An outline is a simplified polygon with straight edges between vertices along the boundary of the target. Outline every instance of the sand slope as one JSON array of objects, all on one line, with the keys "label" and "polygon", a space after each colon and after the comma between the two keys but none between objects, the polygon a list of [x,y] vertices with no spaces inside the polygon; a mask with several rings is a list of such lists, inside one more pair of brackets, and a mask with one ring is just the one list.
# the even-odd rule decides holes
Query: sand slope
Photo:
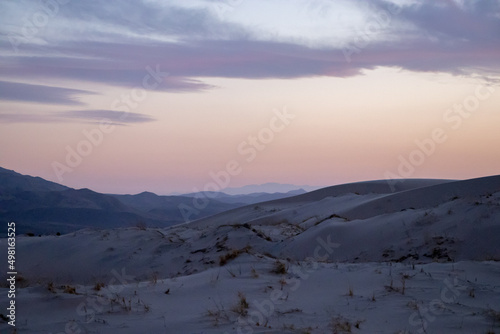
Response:
[{"label": "sand slope", "polygon": [[[81,332],[86,333],[327,333],[338,332],[371,333],[482,333],[500,330],[500,264],[500,176],[462,181],[436,180],[406,180],[397,184],[395,191],[384,181],[365,182],[326,188],[290,198],[255,204],[189,223],[162,229],[123,228],[106,230],[88,229],[57,237],[17,237],[17,259],[22,280],[18,282],[18,332],[35,333]],[[7,302],[6,288],[0,296],[1,306]],[[0,323],[2,334],[9,329],[9,325]],[[0,247],[6,247],[6,239],[0,239]],[[2,262],[2,274],[7,271]]]}]

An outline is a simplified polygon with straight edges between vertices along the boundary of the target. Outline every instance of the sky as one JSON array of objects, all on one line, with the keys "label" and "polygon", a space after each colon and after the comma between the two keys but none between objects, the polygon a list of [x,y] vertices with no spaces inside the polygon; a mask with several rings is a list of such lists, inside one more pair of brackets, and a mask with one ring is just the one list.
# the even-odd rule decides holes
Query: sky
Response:
[{"label": "sky", "polygon": [[435,178],[462,179],[500,174],[500,1],[342,0],[193,0],[181,1],[135,0],[107,1],[46,0],[40,1],[8,0],[0,2],[0,166],[76,188],[87,188],[106,193],[137,193],[148,190],[159,194],[212,190],[270,182],[325,186],[357,181],[386,179],[391,183],[403,178]]}]

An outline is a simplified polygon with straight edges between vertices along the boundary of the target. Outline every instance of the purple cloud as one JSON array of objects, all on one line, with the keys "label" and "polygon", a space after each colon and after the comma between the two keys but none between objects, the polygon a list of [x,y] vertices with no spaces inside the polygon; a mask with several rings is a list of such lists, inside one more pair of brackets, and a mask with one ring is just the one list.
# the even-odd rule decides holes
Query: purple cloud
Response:
[{"label": "purple cloud", "polygon": [[138,123],[143,123],[155,121],[156,119],[148,115],[138,113],[109,110],[69,110],[71,111],[43,113],[22,113],[4,112],[0,113],[0,122],[5,123],[50,123],[73,122],[99,123],[104,120],[107,122],[117,125],[122,125]]},{"label": "purple cloud", "polygon": [[148,122],[155,121],[155,118],[145,114],[131,112],[127,112],[112,110],[73,110],[69,111],[60,113],[58,117],[65,119],[76,119],[85,120],[89,122],[94,122],[98,123],[104,120],[118,125],[122,125],[132,123],[144,123]]},{"label": "purple cloud", "polygon": [[0,100],[19,101],[25,102],[53,104],[74,105],[80,105],[84,104],[77,100],[78,96],[83,95],[96,94],[93,92],[89,91],[65,88],[31,84],[12,82],[0,81]]},{"label": "purple cloud", "polygon": [[[461,6],[453,1],[426,2],[422,1],[400,7],[397,13],[390,14],[390,23],[379,32],[392,35],[386,39],[368,35],[369,42],[361,48],[356,45],[356,41],[338,47],[314,47],[282,41],[278,39],[265,41],[254,38],[256,33],[235,23],[221,22],[213,12],[198,8],[186,8],[127,0],[120,3],[119,8],[111,2],[101,1],[68,3],[60,12],[62,19],[83,23],[90,21],[95,22],[84,35],[69,35],[62,39],[47,32],[48,42],[42,45],[27,42],[23,47],[23,54],[3,58],[0,62],[0,77],[25,81],[44,78],[67,79],[107,84],[125,87],[142,87],[147,67],[158,67],[167,74],[156,90],[172,92],[203,91],[214,87],[201,80],[212,77],[259,79],[266,78],[294,78],[320,76],[348,77],[379,66],[397,67],[414,71],[429,71],[465,74],[480,70],[492,73],[499,73],[500,45],[500,2],[496,0],[468,1]],[[14,89],[16,84],[10,82],[10,92],[1,94],[0,98],[49,103],[53,101],[78,104],[74,97],[86,92],[71,90],[42,93],[34,89]],[[382,0],[356,2],[360,7],[373,12],[387,11],[392,3]],[[348,63],[344,55],[345,47],[358,47]],[[0,37],[0,49],[2,53],[8,53],[9,43]],[[106,32],[98,29],[100,25],[114,27]]]}]

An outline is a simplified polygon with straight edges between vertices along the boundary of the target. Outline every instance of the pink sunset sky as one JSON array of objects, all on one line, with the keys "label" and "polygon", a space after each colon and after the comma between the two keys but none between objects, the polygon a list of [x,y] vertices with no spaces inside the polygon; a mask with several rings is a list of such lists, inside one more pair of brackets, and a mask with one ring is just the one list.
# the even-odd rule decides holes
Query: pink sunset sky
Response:
[{"label": "pink sunset sky", "polygon": [[75,188],[87,188],[106,193],[136,193],[148,190],[160,194],[201,190],[215,185],[221,188],[273,182],[321,186],[357,181],[392,178],[447,178],[460,179],[500,174],[500,0],[466,1],[395,1],[265,0],[119,1],[1,1],[0,7],[0,167],[43,178]]}]

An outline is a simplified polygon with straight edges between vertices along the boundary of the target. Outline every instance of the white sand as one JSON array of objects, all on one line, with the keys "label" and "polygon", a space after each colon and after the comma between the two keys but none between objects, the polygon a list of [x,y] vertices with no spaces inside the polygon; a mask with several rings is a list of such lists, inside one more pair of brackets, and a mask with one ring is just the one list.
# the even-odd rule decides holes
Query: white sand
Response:
[{"label": "white sand", "polygon": [[[338,333],[350,331],[354,333],[477,333],[500,332],[500,176],[464,181],[409,180],[400,184],[394,194],[382,180],[327,188],[299,196],[240,208],[195,222],[165,229],[140,229],[84,230],[58,237],[17,237],[18,270],[24,279],[18,286],[16,326],[18,333]],[[237,310],[238,293],[242,293],[248,305]],[[7,305],[7,289],[1,288],[0,305]],[[11,333],[11,327],[0,321],[0,333]],[[283,272],[275,272],[277,258],[284,264]],[[96,282],[105,284],[99,291],[94,289]],[[225,264],[220,266],[221,256],[226,258]],[[4,238],[0,243],[4,250],[6,242]],[[76,294],[66,287],[75,287]]]}]

